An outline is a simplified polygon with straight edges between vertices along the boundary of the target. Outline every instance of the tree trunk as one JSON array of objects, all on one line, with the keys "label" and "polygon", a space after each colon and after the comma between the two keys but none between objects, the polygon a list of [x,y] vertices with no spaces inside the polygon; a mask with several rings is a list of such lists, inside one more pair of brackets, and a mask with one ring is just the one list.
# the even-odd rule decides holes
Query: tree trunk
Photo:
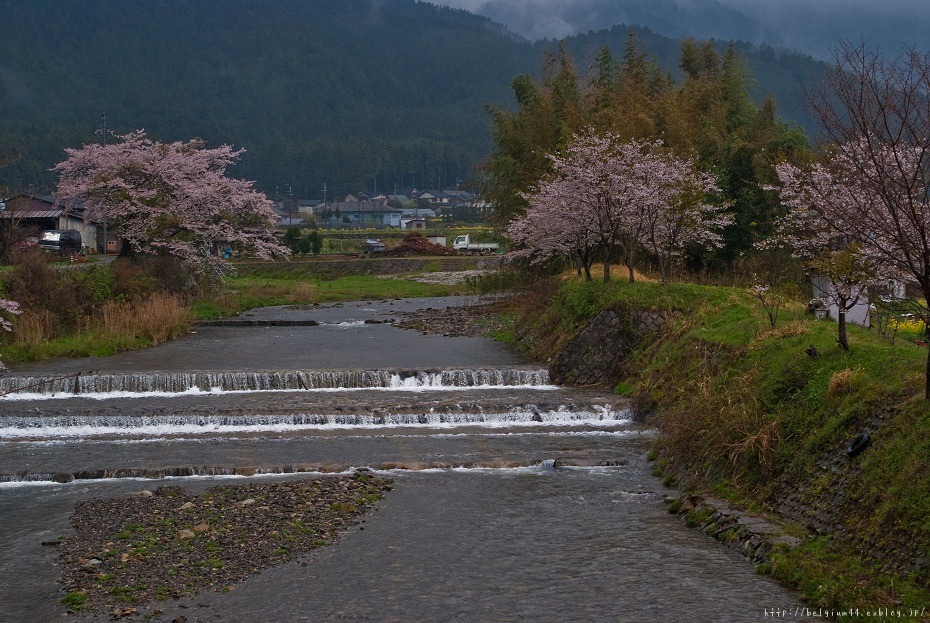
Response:
[{"label": "tree trunk", "polygon": [[634,268],[632,264],[631,264],[627,264],[628,272],[628,277],[629,283],[635,283]]},{"label": "tree trunk", "polygon": [[610,264],[611,266],[610,260],[605,260],[603,264],[604,268],[603,272],[604,274],[604,282],[610,282]]},{"label": "tree trunk", "polygon": [[[122,239],[118,253],[118,257],[123,258],[127,258],[135,262],[138,258],[138,255],[132,245],[126,239]],[[106,254],[106,240],[104,240],[104,246]]]},{"label": "tree trunk", "polygon": [[845,351],[849,350],[846,327],[846,311],[841,307],[838,313],[838,342],[841,348]]}]

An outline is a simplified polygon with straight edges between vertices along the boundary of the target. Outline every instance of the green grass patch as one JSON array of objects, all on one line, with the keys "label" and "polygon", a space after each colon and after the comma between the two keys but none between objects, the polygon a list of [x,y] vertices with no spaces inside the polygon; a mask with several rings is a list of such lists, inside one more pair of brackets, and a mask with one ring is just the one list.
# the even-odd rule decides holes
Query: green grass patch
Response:
[{"label": "green grass patch", "polygon": [[805,601],[815,608],[829,609],[842,614],[837,621],[912,621],[923,620],[919,613],[927,613],[926,606],[930,601],[930,590],[924,585],[882,572],[863,562],[862,558],[850,552],[847,547],[825,536],[812,539],[796,548],[776,550],[761,571],[800,591]]},{"label": "green grass patch", "polygon": [[0,349],[0,359],[6,363],[40,361],[60,357],[105,357],[121,351],[148,347],[152,342],[144,337],[120,336],[103,336],[96,332],[86,332],[73,335],[50,339],[44,342],[31,344],[17,343],[4,344]]},{"label": "green grass patch", "polygon": [[74,611],[79,611],[83,609],[87,600],[87,595],[81,591],[71,591],[64,596],[60,601],[67,609]]},{"label": "green grass patch", "polygon": [[634,384],[625,382],[620,382],[615,385],[614,389],[614,393],[621,396],[632,396],[635,392],[636,388]]},{"label": "green grass patch", "polygon": [[519,339],[517,335],[511,330],[497,329],[489,331],[488,336],[498,342],[505,344],[509,344],[513,345],[518,343]]},{"label": "green grass patch", "polygon": [[355,503],[349,502],[340,502],[329,505],[330,510],[337,513],[344,514],[350,514],[356,510],[357,506]]},{"label": "green grass patch", "polygon": [[[919,588],[930,583],[930,568],[917,566],[907,575],[878,573],[863,553],[877,548],[884,560],[907,560],[909,554],[930,550],[930,406],[922,397],[927,350],[908,339],[895,339],[858,326],[848,326],[849,352],[837,346],[837,323],[806,316],[800,302],[785,302],[772,329],[761,303],[743,289],[687,284],[628,283],[621,280],[605,283],[570,279],[561,281],[543,304],[525,314],[522,323],[554,353],[601,310],[626,305],[639,310],[674,310],[663,336],[640,346],[634,354],[636,374],[616,384],[617,394],[642,396],[653,408],[652,422],[659,430],[655,473],[669,486],[681,485],[690,490],[708,491],[752,509],[764,509],[780,483],[802,488],[810,505],[829,508],[839,487],[843,487],[846,503],[833,508],[837,521],[848,529],[846,543],[815,541],[774,561],[772,575],[800,589],[811,603],[836,609],[901,604],[924,607],[930,600]],[[853,461],[845,455],[850,439],[869,430],[873,443]]]},{"label": "green grass patch", "polygon": [[313,302],[332,302],[365,299],[379,299],[430,297],[446,296],[466,293],[465,286],[423,283],[407,279],[387,279],[361,275],[354,275],[328,281],[320,281],[314,284],[317,294],[317,299]]},{"label": "green grass patch", "polygon": [[191,304],[191,316],[197,319],[204,320],[227,317],[249,309],[268,306],[336,302],[371,299],[379,300],[401,298],[435,297],[469,293],[467,286],[422,283],[409,278],[388,278],[365,275],[353,275],[332,279],[312,277],[282,270],[271,276],[255,274],[228,277],[220,290],[197,299]]}]

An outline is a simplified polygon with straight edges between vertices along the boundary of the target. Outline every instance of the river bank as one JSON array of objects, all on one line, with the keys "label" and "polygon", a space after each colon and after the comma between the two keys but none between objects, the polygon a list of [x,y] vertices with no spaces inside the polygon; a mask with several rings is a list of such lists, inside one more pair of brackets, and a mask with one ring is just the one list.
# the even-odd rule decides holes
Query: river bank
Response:
[{"label": "river bank", "polygon": [[293,561],[321,547],[336,543],[352,525],[357,525],[392,486],[392,481],[359,472],[350,477],[322,477],[274,483],[213,486],[201,495],[192,494],[176,485],[162,485],[153,491],[146,489],[129,498],[93,498],[77,503],[70,521],[74,533],[67,539],[43,543],[59,545],[61,581],[67,592],[61,603],[72,613],[83,613],[91,618],[116,619],[137,615],[150,617],[164,614],[157,602],[180,598],[202,590],[233,591],[239,583],[269,567]]},{"label": "river bank", "polygon": [[[641,419],[657,427],[659,435],[653,455],[665,482],[697,497],[699,510],[686,513],[691,523],[715,531],[726,543],[735,540],[730,513],[711,504],[715,497],[761,518],[770,517],[799,542],[769,548],[761,569],[803,592],[810,604],[836,611],[853,608],[865,612],[884,604],[920,609],[930,602],[925,586],[930,576],[930,534],[923,509],[930,507],[930,410],[920,396],[925,349],[904,339],[893,341],[875,331],[851,328],[852,350],[844,353],[836,345],[836,324],[806,317],[800,305],[784,309],[772,329],[758,301],[742,289],[681,284],[601,283],[569,280],[537,287],[514,325],[516,341],[535,357],[551,362],[553,378],[606,385],[632,398]],[[862,454],[846,452],[852,440],[866,432],[871,442]],[[724,521],[707,523],[716,514]]]},{"label": "river bank", "polygon": [[[114,609],[75,615],[75,620],[109,619],[113,612],[140,620],[203,622],[273,620],[324,622],[339,619],[394,621],[459,619],[468,621],[531,620],[762,620],[770,604],[796,605],[793,593],[758,575],[734,553],[668,515],[663,500],[668,491],[651,472],[647,457],[653,431],[629,420],[626,399],[590,389],[494,385],[514,373],[546,373],[525,363],[527,357],[486,339],[442,336],[438,322],[426,323],[440,333],[427,335],[382,323],[368,324],[356,314],[396,316],[401,305],[362,303],[254,312],[259,319],[279,314],[318,314],[319,326],[272,328],[207,328],[182,340],[188,356],[160,359],[157,350],[125,353],[120,361],[104,363],[141,375],[188,371],[192,365],[228,369],[242,352],[244,361],[260,365],[282,345],[295,365],[344,350],[349,368],[337,376],[355,377],[374,356],[401,358],[424,351],[447,368],[416,376],[418,384],[373,388],[293,389],[179,396],[44,396],[22,401],[29,431],[11,428],[0,441],[0,472],[20,477],[58,470],[83,477],[1,482],[0,511],[6,529],[1,534],[4,616],[24,622],[55,620],[65,610],[56,547],[42,546],[76,531],[68,519],[80,508],[80,523],[115,527],[105,506],[79,506],[92,498],[110,498],[131,507],[155,499],[159,484],[180,485],[186,497],[151,515],[156,516],[208,507],[203,495],[223,477],[226,486],[297,480],[369,465],[376,476],[393,480],[396,487],[335,546],[312,549],[297,560],[271,566],[243,580],[144,605],[103,601]],[[102,545],[134,561],[144,533],[133,519]],[[217,519],[199,518],[190,526],[176,526],[174,543],[210,534]],[[106,572],[100,579],[109,599],[150,590],[135,579],[112,585]],[[455,379],[475,376],[460,364],[478,359],[491,383],[459,386]],[[186,567],[210,578],[219,561],[199,558]],[[210,411],[229,408],[240,412],[231,422],[209,420]],[[420,300],[414,304],[435,319],[439,305]],[[221,348],[210,349],[213,329],[225,331]],[[35,409],[60,411],[54,427]],[[281,413],[301,415],[301,423],[278,424]],[[383,353],[370,348],[375,339],[386,340]],[[448,377],[452,386],[432,387],[433,380]],[[49,369],[68,368],[69,362],[46,362]],[[328,341],[316,342],[320,328],[329,331]],[[309,411],[329,414],[321,419],[304,415]],[[269,529],[256,517],[255,532]],[[169,414],[155,422],[153,409]],[[215,545],[199,552],[218,556]],[[115,426],[101,429],[101,415]],[[188,560],[182,550],[172,564]],[[159,348],[173,353],[175,342]],[[191,419],[180,426],[176,414]]]}]

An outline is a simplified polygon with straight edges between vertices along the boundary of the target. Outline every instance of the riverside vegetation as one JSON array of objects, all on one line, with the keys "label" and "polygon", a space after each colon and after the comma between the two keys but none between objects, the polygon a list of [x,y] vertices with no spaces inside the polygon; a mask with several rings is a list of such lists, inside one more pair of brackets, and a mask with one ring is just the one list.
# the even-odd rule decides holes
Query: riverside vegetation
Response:
[{"label": "riverside vegetation", "polygon": [[[693,493],[709,492],[760,513],[790,521],[803,542],[798,548],[775,550],[761,570],[800,590],[811,604],[832,609],[899,605],[920,608],[930,601],[928,560],[930,529],[924,513],[930,505],[930,411],[919,392],[926,350],[914,342],[923,337],[918,327],[902,326],[885,334],[850,326],[848,352],[836,346],[836,325],[806,316],[800,302],[784,304],[771,321],[756,295],[744,288],[674,283],[584,281],[574,276],[539,281],[519,298],[497,308],[498,321],[483,320],[493,338],[516,344],[541,361],[553,358],[599,311],[617,306],[674,312],[660,338],[636,348],[616,385],[661,432],[654,452],[657,474]],[[3,274],[5,294],[25,301],[13,342],[2,346],[6,362],[59,355],[99,354],[152,344],[186,331],[192,319],[231,314],[254,306],[404,296],[427,296],[526,288],[527,274],[505,272],[453,286],[356,275],[322,281],[286,264],[248,268],[218,284],[194,292],[178,271],[157,262],[142,265],[118,262],[76,270],[58,270],[36,257]],[[846,457],[849,440],[867,431],[873,442],[859,457]],[[32,346],[17,336],[33,315],[55,324],[34,330]],[[160,317],[161,329],[145,328],[139,318]],[[26,290],[45,295],[44,304],[19,295]],[[24,288],[26,283],[43,283],[43,288]]]},{"label": "riverside vegetation", "polygon": [[[636,309],[674,311],[661,337],[638,347],[631,355],[625,378],[616,378],[616,392],[631,396],[641,416],[655,425],[660,433],[653,455],[657,471],[668,484],[696,494],[706,492],[783,521],[804,540],[798,548],[777,548],[759,569],[800,591],[809,604],[834,610],[904,607],[922,609],[930,602],[930,527],[926,512],[930,505],[930,408],[922,396],[922,375],[927,349],[917,343],[923,336],[918,327],[902,326],[896,335],[851,326],[849,352],[838,347],[836,323],[807,316],[801,302],[788,303],[777,314],[774,328],[758,299],[746,288],[676,284],[606,282],[558,279],[526,296],[511,338],[539,359],[550,360],[601,310],[625,305]],[[847,457],[849,441],[866,431],[872,442],[859,456]]]},{"label": "riverside vegetation", "polygon": [[196,321],[230,316],[245,310],[261,306],[462,294],[474,290],[469,284],[446,284],[424,283],[404,278],[387,279],[370,275],[315,276],[311,267],[271,262],[251,267],[245,266],[221,279],[195,281],[181,264],[169,258],[147,258],[141,261],[118,260],[110,264],[93,264],[77,269],[50,261],[41,253],[27,253],[17,263],[0,273],[0,295],[19,302],[22,310],[15,322],[15,331],[0,337],[0,359],[8,365],[57,357],[107,356],[119,351],[153,346],[187,333]]}]

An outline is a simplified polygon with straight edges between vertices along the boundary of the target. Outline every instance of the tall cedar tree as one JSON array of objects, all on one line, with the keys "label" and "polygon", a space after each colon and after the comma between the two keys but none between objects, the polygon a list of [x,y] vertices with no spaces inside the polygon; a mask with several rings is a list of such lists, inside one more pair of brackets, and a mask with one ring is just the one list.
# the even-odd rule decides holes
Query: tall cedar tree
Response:
[{"label": "tall cedar tree", "polygon": [[784,160],[804,161],[809,150],[802,131],[779,122],[772,98],[757,106],[749,96],[752,80],[741,58],[731,45],[721,57],[712,43],[684,40],[681,45],[682,84],[676,86],[668,74],[644,53],[633,31],[627,37],[625,51],[619,59],[606,47],[598,53],[586,79],[579,78],[564,48],[546,57],[540,82],[522,74],[512,82],[518,106],[514,112],[492,108],[496,149],[485,165],[487,180],[486,193],[501,223],[507,223],[526,211],[526,193],[553,171],[545,154],[564,154],[566,137],[587,127],[614,134],[622,140],[661,141],[666,147],[687,157],[696,156],[696,167],[716,178],[732,218],[732,225],[723,231],[723,248],[708,252],[695,247],[688,258],[696,268],[710,262],[729,262],[769,235],[779,211],[777,196],[764,189],[777,181],[774,164]]}]

